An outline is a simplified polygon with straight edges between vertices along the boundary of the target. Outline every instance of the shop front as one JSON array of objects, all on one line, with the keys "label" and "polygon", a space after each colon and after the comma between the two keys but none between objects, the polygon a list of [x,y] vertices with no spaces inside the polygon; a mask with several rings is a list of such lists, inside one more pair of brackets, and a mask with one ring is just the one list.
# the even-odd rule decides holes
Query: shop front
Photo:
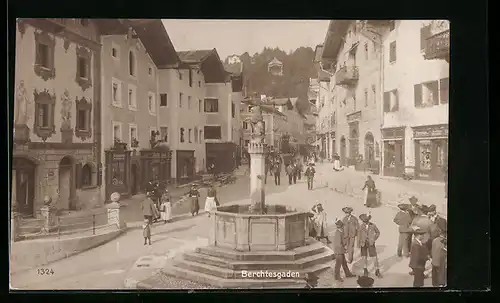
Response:
[{"label": "shop front", "polygon": [[383,157],[383,175],[388,176],[403,176],[405,173],[405,157],[404,153],[405,147],[405,127],[400,127],[396,128],[390,128],[382,129],[382,137],[384,154]]},{"label": "shop front", "polygon": [[[185,184],[191,182],[195,177],[195,169],[196,159],[194,155],[195,151],[193,150],[176,150],[176,174],[177,172],[176,179],[176,184]],[[208,158],[207,161],[208,164]]]},{"label": "shop front", "polygon": [[413,127],[413,135],[415,143],[415,164],[416,162],[415,172],[416,178],[427,180],[444,181],[445,173],[445,168],[448,162],[448,124],[437,125]]},{"label": "shop front", "polygon": [[140,156],[142,172],[140,184],[144,187],[147,183],[153,181],[157,181],[168,184],[171,182],[171,158],[172,152],[168,149],[155,148],[151,149],[144,149],[140,151],[141,157]]},{"label": "shop front", "polygon": [[106,195],[106,199],[109,199],[110,195],[115,192],[119,192],[121,196],[126,197],[130,196],[130,173],[131,155],[131,151],[123,149],[111,149],[105,151],[105,161],[106,169],[105,173]]},{"label": "shop front", "polygon": [[234,143],[230,142],[226,142],[224,143],[206,143],[206,153],[207,163],[210,167],[210,165],[214,164],[213,172],[220,173],[229,173],[233,171],[236,167],[236,163],[237,147]]}]

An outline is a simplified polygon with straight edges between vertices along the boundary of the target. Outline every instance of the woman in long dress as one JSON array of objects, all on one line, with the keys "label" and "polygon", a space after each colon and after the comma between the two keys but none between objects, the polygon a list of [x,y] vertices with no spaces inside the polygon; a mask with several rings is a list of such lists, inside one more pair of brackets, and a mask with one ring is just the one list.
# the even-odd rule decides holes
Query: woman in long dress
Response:
[{"label": "woman in long dress", "polygon": [[367,176],[367,182],[366,180],[364,186],[361,190],[365,191],[365,201],[364,205],[367,207],[376,207],[377,205],[377,192],[376,188],[375,183],[371,177],[372,176]]},{"label": "woman in long dress", "polygon": [[170,222],[170,221],[172,217],[171,206],[171,202],[168,190],[167,191],[166,189],[161,198],[161,210],[160,208],[161,214],[161,220],[165,222],[164,223]]},{"label": "woman in long dress", "polygon": [[216,209],[219,204],[217,199],[216,190],[212,185],[208,190],[206,199],[204,209],[208,214],[209,218],[210,216],[210,211],[216,210]]},{"label": "woman in long dress", "polygon": [[191,206],[191,211],[190,211],[192,215],[193,216],[197,215],[199,211],[199,200],[200,194],[195,184],[191,188],[190,193],[189,191],[188,196],[190,200]]},{"label": "woman in long dress", "polygon": [[331,243],[330,242],[327,236],[327,223],[326,212],[324,212],[323,208],[321,203],[318,203],[315,207],[315,209],[313,209],[315,213],[313,219],[315,223],[315,225],[316,239],[319,241],[324,238],[326,239],[327,243]]}]

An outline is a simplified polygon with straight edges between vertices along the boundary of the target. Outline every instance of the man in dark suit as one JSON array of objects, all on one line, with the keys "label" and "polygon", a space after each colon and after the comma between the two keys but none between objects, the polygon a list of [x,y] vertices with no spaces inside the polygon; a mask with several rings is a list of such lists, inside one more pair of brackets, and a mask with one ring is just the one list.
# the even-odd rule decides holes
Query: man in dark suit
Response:
[{"label": "man in dark suit", "polygon": [[413,226],[413,234],[415,235],[412,243],[411,250],[410,261],[409,266],[412,270],[414,278],[413,287],[423,287],[425,277],[424,273],[427,261],[429,257],[429,252],[424,242],[423,242],[426,231],[417,226]]},{"label": "man in dark suit", "polygon": [[368,256],[374,258],[375,274],[378,278],[382,278],[379,268],[378,258],[375,243],[380,236],[380,232],[377,226],[370,221],[372,215],[361,214],[359,217],[362,222],[359,227],[358,236],[358,245],[361,250],[361,255],[364,260],[364,275],[368,277]]},{"label": "man in dark suit", "polygon": [[333,241],[333,249],[336,261],[334,270],[335,280],[343,282],[343,280],[340,275],[340,270],[342,266],[347,279],[354,276],[349,269],[345,258],[346,248],[346,244],[344,241],[344,231],[343,229],[344,225],[342,221],[339,220],[335,223],[337,228],[334,234]]},{"label": "man in dark suit", "polygon": [[352,264],[354,252],[355,239],[358,233],[359,225],[358,219],[352,215],[353,209],[350,207],[345,207],[341,209],[346,215],[342,220],[344,227],[344,231],[345,241],[347,248],[347,262]]},{"label": "man in dark suit", "polygon": [[400,211],[396,215],[392,221],[399,226],[399,239],[398,244],[397,255],[400,257],[404,256],[407,257],[409,256],[411,241],[411,236],[412,236],[410,228],[412,221],[411,215],[409,214],[408,205],[406,204],[399,204]]},{"label": "man in dark suit", "polygon": [[447,251],[446,246],[447,230],[441,230],[440,236],[434,239],[432,245],[431,257],[432,271],[432,285],[436,287],[444,287],[446,284],[446,267],[447,269],[446,263]]}]

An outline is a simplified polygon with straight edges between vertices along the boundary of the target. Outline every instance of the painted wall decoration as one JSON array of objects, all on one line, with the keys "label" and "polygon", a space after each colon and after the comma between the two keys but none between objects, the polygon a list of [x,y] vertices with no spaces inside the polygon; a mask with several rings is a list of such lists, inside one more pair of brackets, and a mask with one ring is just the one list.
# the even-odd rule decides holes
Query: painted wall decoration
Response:
[{"label": "painted wall decoration", "polygon": [[65,129],[66,130],[71,129],[71,111],[73,103],[70,97],[69,91],[66,89],[61,97],[61,109],[60,113],[61,117],[61,129]]},{"label": "painted wall decoration", "polygon": [[24,81],[22,79],[17,87],[16,94],[16,102],[14,108],[15,112],[14,121],[16,125],[26,125],[28,120],[31,118],[32,114],[31,110],[33,107],[33,100],[28,99],[28,96]]}]

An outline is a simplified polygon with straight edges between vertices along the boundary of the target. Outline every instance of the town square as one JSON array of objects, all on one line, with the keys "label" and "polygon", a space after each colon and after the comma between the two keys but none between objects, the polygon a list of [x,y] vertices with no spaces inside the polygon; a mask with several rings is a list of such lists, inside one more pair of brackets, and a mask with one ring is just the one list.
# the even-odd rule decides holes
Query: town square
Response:
[{"label": "town square", "polygon": [[[19,290],[136,289],[215,289],[407,287],[446,287],[447,281],[448,139],[449,67],[449,22],[440,20],[194,20],[154,19],[44,19],[17,19],[10,229],[10,287]],[[271,38],[295,25],[298,41],[260,38],[249,44],[235,39],[233,45],[217,38],[207,42],[200,34],[185,35],[203,28],[224,31],[260,33],[265,26]],[[306,32],[305,23],[319,30],[320,34]]]}]

